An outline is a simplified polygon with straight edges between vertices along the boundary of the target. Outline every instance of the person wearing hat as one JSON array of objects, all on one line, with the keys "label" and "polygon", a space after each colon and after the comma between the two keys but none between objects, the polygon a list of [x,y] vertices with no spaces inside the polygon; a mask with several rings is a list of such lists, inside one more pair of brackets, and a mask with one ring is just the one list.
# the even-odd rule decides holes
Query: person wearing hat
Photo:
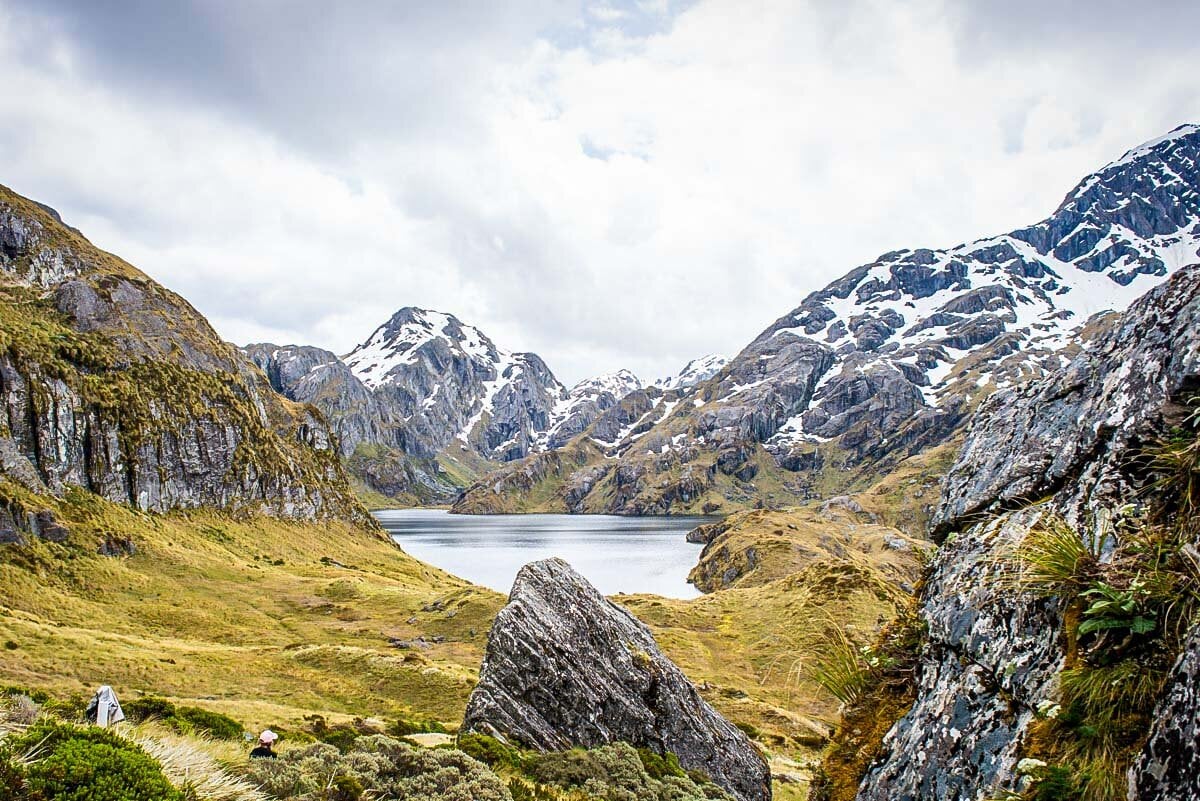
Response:
[{"label": "person wearing hat", "polygon": [[259,736],[258,744],[250,753],[250,758],[275,758],[276,756],[273,750],[273,745],[278,739],[278,735],[269,729],[265,729]]}]

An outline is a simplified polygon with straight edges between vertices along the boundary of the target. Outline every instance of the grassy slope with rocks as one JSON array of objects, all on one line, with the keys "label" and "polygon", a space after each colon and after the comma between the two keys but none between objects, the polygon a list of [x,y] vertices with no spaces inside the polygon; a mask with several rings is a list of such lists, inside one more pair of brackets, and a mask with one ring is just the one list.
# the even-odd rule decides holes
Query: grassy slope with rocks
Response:
[{"label": "grassy slope with rocks", "polygon": [[[41,541],[5,546],[0,578],[4,593],[0,618],[0,683],[40,687],[62,695],[86,695],[100,683],[112,684],[124,699],[154,695],[232,715],[250,727],[296,728],[311,714],[342,722],[353,717],[405,716],[457,726],[476,677],[491,620],[504,598],[413,560],[376,532],[336,523],[322,525],[194,511],[160,515],[138,512],[75,490],[63,500],[36,498],[6,483],[5,490],[31,503],[49,505],[72,532],[64,544]],[[834,629],[848,629],[866,643],[906,597],[885,574],[831,554],[786,577],[683,601],[647,596],[618,596],[616,600],[650,625],[664,650],[700,686],[706,699],[770,751],[776,773],[802,778],[836,721],[837,703],[812,677],[814,661]],[[117,535],[133,543],[137,553],[116,558],[99,555],[100,544]],[[779,785],[779,798],[799,794],[803,784]]]},{"label": "grassy slope with rocks", "polygon": [[[127,698],[150,692],[197,703],[263,726],[316,713],[334,716],[406,712],[449,722],[458,720],[474,680],[490,620],[503,598],[411,559],[377,532],[342,523],[311,524],[256,517],[241,519],[204,511],[152,516],[73,490],[64,501],[41,498],[71,530],[69,541],[5,545],[0,580],[4,589],[0,622],[0,681],[48,688],[60,693],[90,693],[97,684],[109,683]],[[115,558],[99,555],[99,545],[114,535],[130,539],[137,554]],[[390,641],[414,642],[406,649],[394,648]]]}]

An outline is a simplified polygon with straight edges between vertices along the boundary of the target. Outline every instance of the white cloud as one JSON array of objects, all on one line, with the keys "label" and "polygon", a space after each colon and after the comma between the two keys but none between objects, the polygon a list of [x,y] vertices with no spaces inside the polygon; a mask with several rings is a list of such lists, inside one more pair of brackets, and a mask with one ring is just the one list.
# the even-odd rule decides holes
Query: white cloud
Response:
[{"label": "white cloud", "polygon": [[[359,53],[347,69],[333,56],[318,64],[327,85],[345,84],[343,106],[313,105],[312,133],[304,129],[305,85],[273,81],[272,113],[214,100],[221,92],[167,83],[168,92],[102,69],[68,26],[35,29],[47,58],[30,59],[29,15],[0,11],[0,68],[8,101],[0,104],[0,181],[54,206],[99,244],[122,255],[197,304],[225,336],[239,341],[287,337],[344,352],[403,304],[442,308],[478,325],[505,348],[538,351],[565,382],[624,366],[650,377],[673,371],[696,354],[735,351],[814,289],[893,248],[946,245],[1031,223],[1048,214],[1077,179],[1128,148],[1200,114],[1193,41],[1157,48],[1126,42],[1137,64],[1062,36],[984,52],[977,18],[934,2],[856,4],[695,3],[660,25],[665,8],[609,3],[564,18],[562,8],[526,10],[520,24],[461,27],[459,14],[427,22],[411,37],[360,44],[426,54],[429,76],[409,75],[394,96],[377,76],[359,80],[362,66],[389,63],[385,53]],[[445,64],[437,37],[484,36],[489,56]],[[444,53],[470,53],[471,41],[454,41]],[[287,51],[277,40],[265,52]]]}]

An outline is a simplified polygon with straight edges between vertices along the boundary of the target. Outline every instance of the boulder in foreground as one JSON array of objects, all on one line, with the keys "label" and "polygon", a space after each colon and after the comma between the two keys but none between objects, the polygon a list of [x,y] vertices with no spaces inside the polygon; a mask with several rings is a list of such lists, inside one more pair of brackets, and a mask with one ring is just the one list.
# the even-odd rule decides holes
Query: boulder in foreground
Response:
[{"label": "boulder in foreground", "polygon": [[598,746],[619,741],[677,755],[682,767],[701,771],[743,801],[760,801],[771,797],[768,765],[746,736],[709,706],[679,668],[660,652],[648,628],[625,610],[608,601],[562,559],[550,559],[525,565],[516,577],[507,606],[498,614],[490,633],[478,685],[470,697],[463,729],[493,735],[542,751]]}]

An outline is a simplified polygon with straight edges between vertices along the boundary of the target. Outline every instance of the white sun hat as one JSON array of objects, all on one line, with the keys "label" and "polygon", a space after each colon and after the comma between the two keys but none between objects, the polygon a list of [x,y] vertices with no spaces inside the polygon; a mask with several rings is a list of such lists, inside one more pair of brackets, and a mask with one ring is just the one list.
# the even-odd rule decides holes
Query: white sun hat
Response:
[{"label": "white sun hat", "polygon": [[269,744],[273,743],[279,739],[278,735],[270,729],[265,729],[259,736],[259,743]]}]

